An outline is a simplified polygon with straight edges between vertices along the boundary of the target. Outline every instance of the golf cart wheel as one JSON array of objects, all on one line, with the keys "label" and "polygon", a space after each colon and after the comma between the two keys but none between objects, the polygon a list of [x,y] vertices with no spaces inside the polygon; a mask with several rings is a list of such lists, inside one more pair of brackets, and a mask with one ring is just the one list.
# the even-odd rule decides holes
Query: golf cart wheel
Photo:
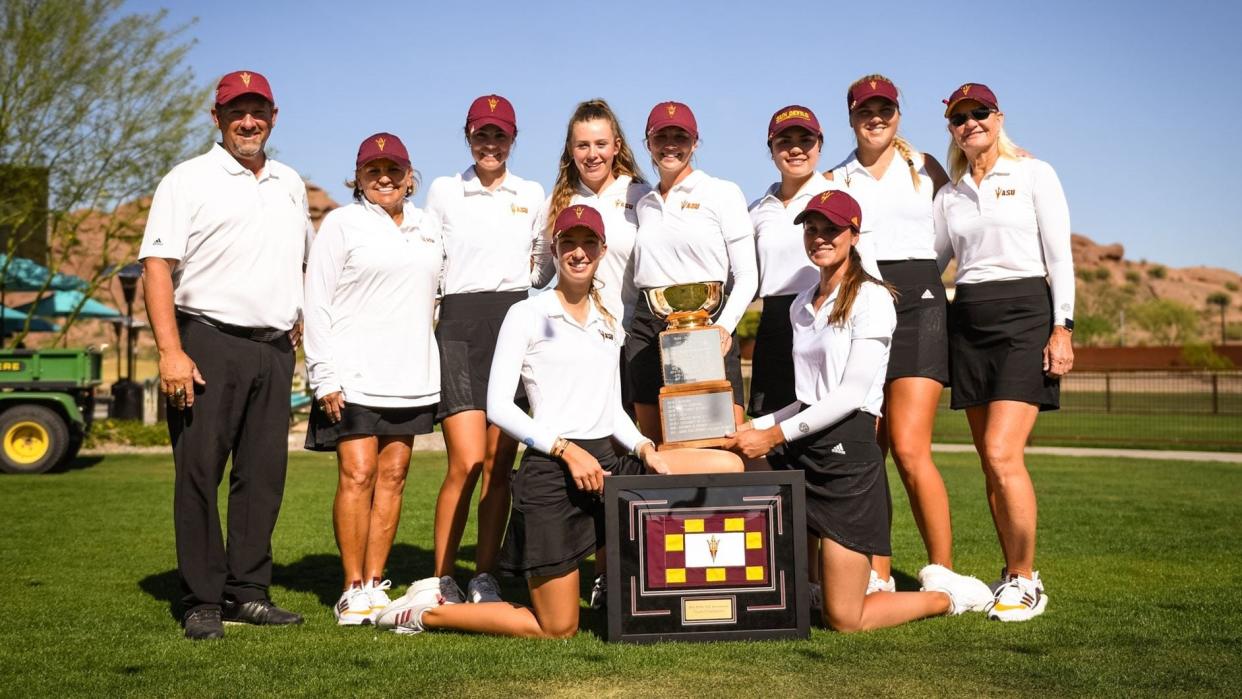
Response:
[{"label": "golf cart wheel", "polygon": [[43,473],[59,463],[69,446],[68,428],[64,420],[55,411],[40,405],[19,405],[0,413],[0,470],[9,473]]}]

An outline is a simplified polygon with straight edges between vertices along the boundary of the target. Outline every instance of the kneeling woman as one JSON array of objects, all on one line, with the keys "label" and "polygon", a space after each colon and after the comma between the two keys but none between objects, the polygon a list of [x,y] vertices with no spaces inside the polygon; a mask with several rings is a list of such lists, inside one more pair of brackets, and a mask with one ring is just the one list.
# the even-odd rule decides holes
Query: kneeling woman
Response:
[{"label": "kneeling woman", "polygon": [[[742,471],[742,461],[728,452],[692,450],[658,453],[652,441],[643,437],[621,407],[617,353],[624,339],[617,320],[608,313],[593,288],[594,274],[606,250],[604,226],[599,212],[582,204],[560,212],[553,226],[553,244],[560,276],[556,288],[513,305],[501,327],[488,385],[488,418],[527,447],[514,480],[512,511],[498,566],[501,571],[527,578],[533,607],[501,602],[464,605],[444,604],[437,577],[418,581],[380,616],[378,624],[406,634],[441,628],[511,636],[564,638],[576,634],[580,609],[578,564],[603,544],[603,503],[598,499],[606,475],[657,472]],[[513,395],[520,377],[530,402],[533,418],[515,406]],[[618,457],[612,448],[610,436],[637,454]]]},{"label": "kneeling woman", "polygon": [[811,261],[819,270],[819,281],[794,299],[791,309],[796,402],[741,427],[726,447],[751,459],[767,456],[775,468],[802,469],[806,475],[808,528],[819,538],[824,622],[838,631],[849,632],[892,626],[928,616],[983,610],[992,599],[988,587],[978,579],[959,575],[941,566],[929,565],[919,572],[922,592],[879,592],[867,596],[871,556],[890,556],[890,502],[883,457],[876,439],[876,423],[883,401],[883,387],[896,314],[890,289],[863,270],[857,248],[862,215],[858,202],[842,191],[826,191],[814,197],[794,222],[803,226],[804,246]]},{"label": "kneeling woman", "polygon": [[334,527],[344,570],[344,590],[333,611],[340,625],[372,623],[388,601],[384,567],[396,533],[414,435],[432,431],[440,381],[438,352],[431,329],[442,255],[438,223],[407,201],[416,184],[405,145],[393,134],[377,133],[362,142],[357,157],[353,204],[334,210],[325,218],[311,250],[305,284],[306,365],[316,398],[306,440],[308,450],[336,451],[340,474],[333,510]]}]

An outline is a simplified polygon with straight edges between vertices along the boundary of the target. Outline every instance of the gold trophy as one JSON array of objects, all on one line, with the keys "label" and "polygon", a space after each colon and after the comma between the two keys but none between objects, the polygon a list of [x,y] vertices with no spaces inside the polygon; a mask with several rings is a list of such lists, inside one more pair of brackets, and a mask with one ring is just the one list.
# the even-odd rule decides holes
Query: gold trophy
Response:
[{"label": "gold trophy", "polygon": [[656,315],[665,319],[668,329],[660,333],[658,340],[664,385],[660,390],[659,405],[663,439],[660,449],[721,446],[725,441],[725,435],[735,431],[732,385],[726,377],[724,359],[720,351],[720,332],[711,323],[711,315],[723,301],[723,283],[714,281],[674,285],[646,290],[649,307]]}]

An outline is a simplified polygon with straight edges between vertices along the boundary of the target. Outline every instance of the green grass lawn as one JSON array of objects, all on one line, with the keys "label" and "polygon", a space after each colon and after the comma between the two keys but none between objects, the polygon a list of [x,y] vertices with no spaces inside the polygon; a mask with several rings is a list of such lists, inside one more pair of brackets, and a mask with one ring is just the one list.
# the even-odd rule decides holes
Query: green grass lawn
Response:
[{"label": "green grass lawn", "polygon": [[[892,696],[1237,695],[1242,692],[1242,569],[1238,545],[1242,537],[1242,465],[1033,457],[1030,466],[1041,499],[1040,566],[1051,600],[1044,616],[1025,624],[988,623],[981,614],[923,621],[895,629],[845,637],[817,628],[809,641],[636,646],[603,643],[601,622],[587,612],[580,636],[567,642],[527,641],[435,633],[409,637],[333,625],[330,607],[339,592],[339,568],[329,517],[336,473],[332,456],[300,454],[292,459],[284,508],[275,535],[275,600],[308,618],[299,628],[228,627],[224,642],[194,643],[183,640],[170,608],[178,594],[171,526],[171,459],[117,455],[64,474],[0,478],[5,537],[0,556],[0,696],[388,696],[392,695],[489,696]],[[938,455],[952,497],[958,569],[990,579],[1001,565],[976,463],[965,455]],[[444,455],[416,456],[390,576],[402,585],[430,571],[431,513]],[[900,486],[894,489],[894,545],[900,586],[908,589],[924,555]],[[506,595],[524,601],[525,593],[511,586]]]}]

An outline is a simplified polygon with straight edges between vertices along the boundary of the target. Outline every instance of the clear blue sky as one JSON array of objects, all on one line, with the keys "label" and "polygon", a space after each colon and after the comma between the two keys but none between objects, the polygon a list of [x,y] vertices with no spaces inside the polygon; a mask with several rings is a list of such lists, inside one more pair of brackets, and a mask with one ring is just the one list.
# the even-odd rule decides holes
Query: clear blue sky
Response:
[{"label": "clear blue sky", "polygon": [[1208,265],[1242,270],[1242,172],[1237,127],[1226,119],[1242,114],[1242,47],[1237,38],[1242,5],[1227,2],[855,3],[780,4],[749,2],[476,3],[269,2],[240,5],[135,0],[125,10],[170,9],[169,25],[196,18],[190,64],[205,86],[238,67],[258,70],[270,78],[281,114],[272,141],[282,159],[344,203],[358,141],[374,131],[387,130],[403,137],[426,184],[471,164],[460,132],[468,105],[476,96],[495,91],[513,100],[520,130],[510,169],[550,188],[571,110],[579,100],[603,96],[618,110],[628,139],[640,146],[646,113],[655,102],[673,98],[690,104],[701,126],[700,169],[737,182],[752,199],[777,177],[763,144],[772,111],[791,102],[813,108],[825,126],[824,168],[833,165],[853,147],[844,102],[845,88],[856,77],[876,71],[892,77],[903,91],[902,132],[919,148],[943,160],[947,142],[941,101],[957,84],[984,81],[996,91],[1013,140],[1056,167],[1068,194],[1074,229],[1102,243],[1122,242],[1128,256],[1179,266]]}]

